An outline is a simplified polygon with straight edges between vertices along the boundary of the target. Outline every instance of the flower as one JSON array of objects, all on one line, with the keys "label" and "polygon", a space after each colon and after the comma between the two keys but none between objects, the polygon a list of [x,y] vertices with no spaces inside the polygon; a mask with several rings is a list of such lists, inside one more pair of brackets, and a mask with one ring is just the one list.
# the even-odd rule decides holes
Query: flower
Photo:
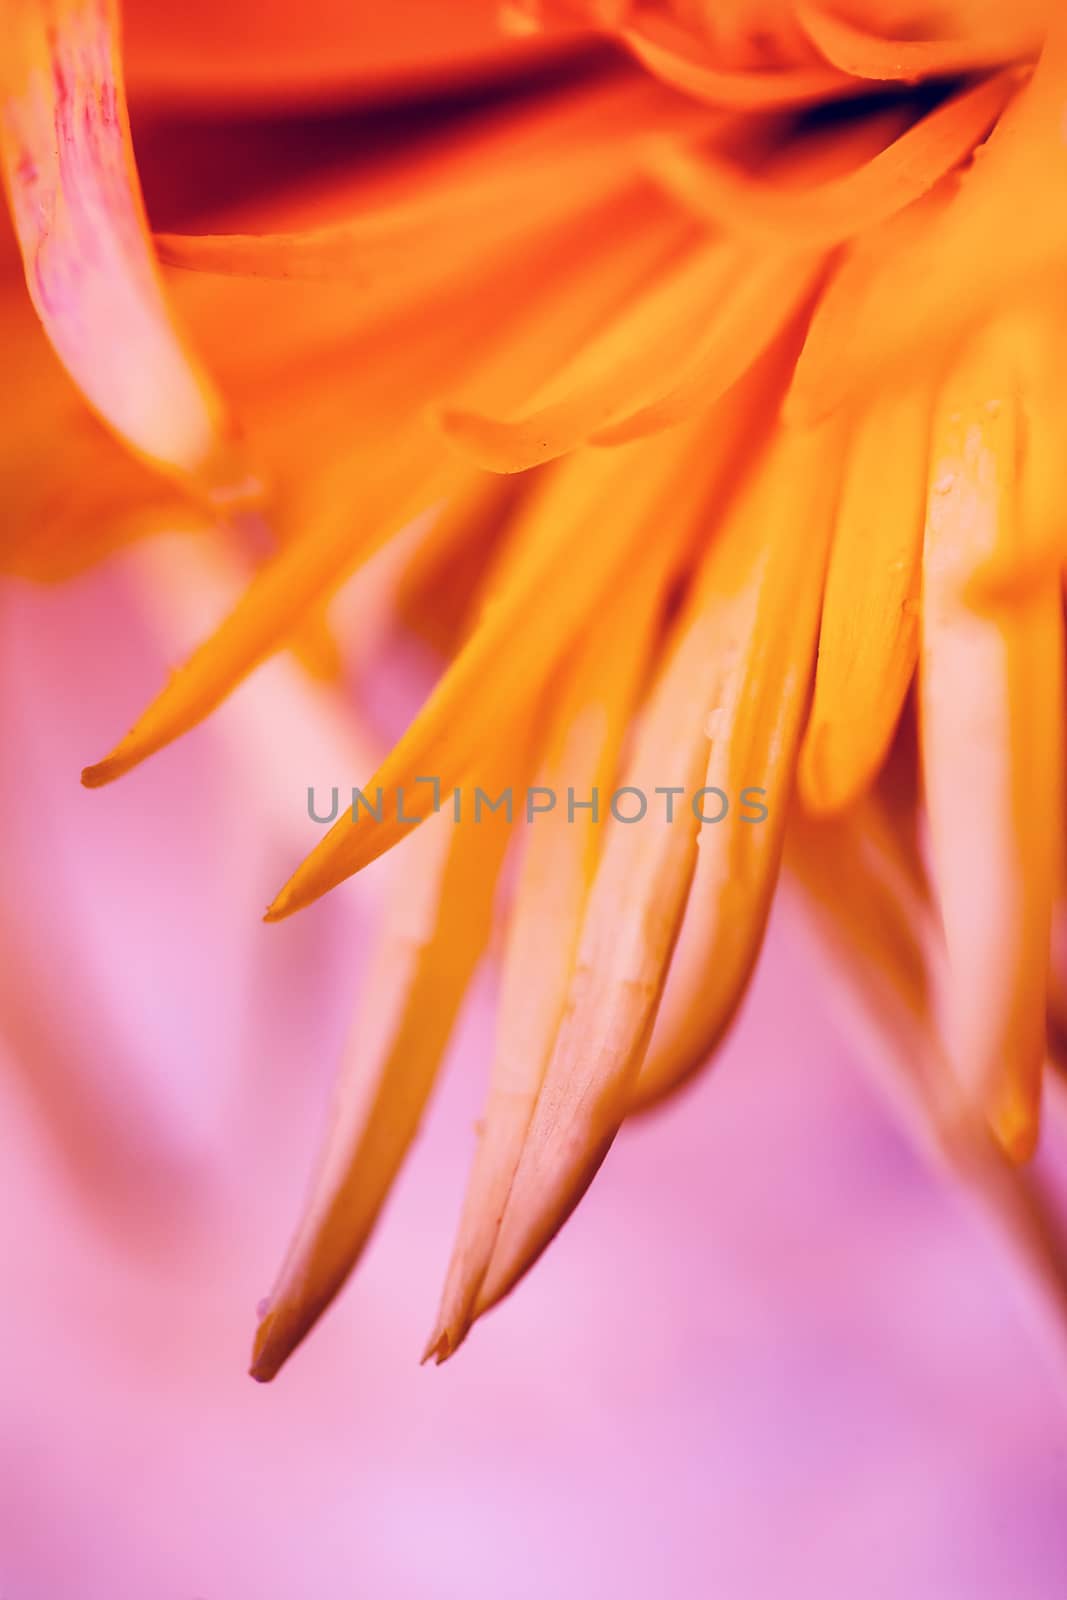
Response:
[{"label": "flower", "polygon": [[[441,1361],[524,1275],[588,1188],[626,1115],[661,1101],[704,1063],[731,1025],[757,959],[784,849],[807,884],[826,938],[955,1159],[1003,1215],[1063,1307],[1063,1264],[1029,1175],[1056,987],[1048,953],[1062,870],[1063,658],[1059,301],[1067,258],[1067,25],[1040,0],[913,6],[902,0],[509,4],[501,18],[519,36],[505,88],[427,102],[424,126],[220,209],[210,226],[149,236],[134,165],[112,5],[99,0],[18,0],[3,78],[2,154],[31,298],[60,362],[134,461],[97,439],[108,522],[197,516],[262,560],[242,599],[84,782],[107,784],[197,724],[270,654],[289,643],[320,665],[330,658],[325,606],[354,570],[416,523],[388,604],[449,651],[442,678],[352,807],[319,842],[270,906],[271,921],[300,910],[404,841],[313,1195],[261,1320],[252,1371],[271,1378],[353,1269],[412,1141],[470,977],[488,941],[511,832],[505,815],[454,826],[440,800],[469,786],[568,795],[525,829],[506,911],[499,1015],[489,1099],[441,1309],[426,1352]],[[250,77],[260,93],[306,94],[317,42],[291,64],[267,55]],[[43,479],[55,497],[47,526],[66,551],[83,507],[40,471],[26,471],[32,515]],[[622,794],[668,801],[652,822],[618,815]],[[166,293],[155,257],[188,273]],[[454,6],[474,36],[486,8]],[[464,85],[486,67],[481,52],[458,69]],[[420,76],[441,68],[437,39]]]}]

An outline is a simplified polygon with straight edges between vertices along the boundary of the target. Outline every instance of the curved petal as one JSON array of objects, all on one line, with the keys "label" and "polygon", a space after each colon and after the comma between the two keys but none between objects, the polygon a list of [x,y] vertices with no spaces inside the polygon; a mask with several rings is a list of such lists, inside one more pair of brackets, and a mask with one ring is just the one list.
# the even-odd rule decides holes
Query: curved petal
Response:
[{"label": "curved petal", "polygon": [[676,22],[653,11],[620,28],[619,38],[642,64],[669,85],[709,104],[741,110],[763,110],[812,103],[857,92],[857,80],[821,63],[764,71],[727,68],[715,65]]},{"label": "curved petal", "polygon": [[119,57],[116,0],[4,0],[4,51],[0,61],[0,156],[31,297],[59,358],[92,406],[135,452],[222,505],[255,499],[259,488],[242,466],[221,401],[185,345],[168,310],[150,241],[135,167]]},{"label": "curved petal", "polygon": [[555,703],[537,783],[556,797],[552,812],[530,819],[503,961],[502,988],[488,1101],[436,1326],[425,1352],[440,1363],[456,1350],[469,1329],[475,1301],[485,1275],[566,998],[585,903],[604,831],[598,797],[610,792],[623,739],[656,632],[667,582],[676,575],[668,541],[651,545],[625,579],[619,605],[608,608],[593,623]]},{"label": "curved petal", "polygon": [[1067,209],[1048,200],[1067,183],[1067,153],[1062,136],[1063,105],[1067,75],[1067,18],[1058,13],[1037,71],[1005,111],[974,164],[960,176],[950,175],[926,198],[853,243],[816,309],[786,405],[786,415],[811,421],[919,358],[940,360],[969,329],[1010,298],[1049,290],[1050,326],[1060,322],[1063,262],[1067,255]]},{"label": "curved petal", "polygon": [[1043,37],[1043,29],[1021,8],[1021,16],[1004,25],[956,38],[925,40],[897,40],[850,22],[827,10],[820,0],[796,0],[797,17],[811,41],[830,64],[857,79],[912,82],[928,77],[953,75],[1036,56]]},{"label": "curved petal", "polygon": [[[715,647],[724,662],[707,728],[711,744],[703,783],[713,796],[705,803],[714,815],[726,800],[726,813],[703,828],[698,861],[655,1027],[631,1097],[630,1111],[647,1109],[668,1095],[705,1062],[733,1020],[759,953],[777,876],[804,714],[808,703],[840,456],[840,430],[833,424],[810,432],[782,431],[739,508],[738,519],[720,533]],[[803,542],[795,538],[798,525],[806,529]]]},{"label": "curved petal", "polygon": [[1024,1159],[1035,1147],[1046,1040],[1046,1002],[1052,906],[1060,871],[1064,751],[1063,626],[1061,587],[1053,572],[1023,598],[978,615],[967,599],[973,573],[995,557],[1025,552],[1035,530],[1028,525],[1019,480],[1029,368],[1040,362],[1041,333],[1023,323],[1005,323],[967,348],[947,378],[935,412],[923,576],[920,694],[923,765],[935,883],[944,923],[950,969],[948,991],[954,1060],[972,1107],[984,1113],[1010,1156]]},{"label": "curved petal", "polygon": [[[370,817],[339,820],[278,894],[267,915],[275,921],[303,908],[392,847],[404,831],[392,808],[393,795],[410,795],[408,815],[430,812],[429,790],[413,799],[418,776],[431,773],[447,794],[490,743],[497,729],[527,715],[542,686],[641,544],[658,530],[666,485],[677,486],[695,440],[687,438],[653,441],[630,460],[632,474],[621,472],[615,456],[590,452],[569,457],[540,487],[524,512],[520,556],[508,581],[418,715],[368,785],[390,795],[390,806],[381,823]],[[607,522],[615,529],[612,541],[597,536]]]},{"label": "curved petal", "polygon": [[[322,1314],[358,1261],[417,1129],[469,981],[489,938],[494,888],[510,832],[503,816],[456,824],[445,811],[414,837],[398,858],[399,868],[336,1095],[333,1120],[310,1199],[271,1294],[261,1309],[251,1371],[259,1381],[269,1381]],[[505,784],[515,780],[514,750],[511,764],[502,763],[500,775]],[[495,793],[494,773],[485,773],[489,789]]]},{"label": "curved petal", "polygon": [[1015,86],[1012,74],[999,74],[946,101],[855,170],[811,187],[797,188],[780,185],[759,174],[754,176],[714,155],[672,146],[657,162],[655,172],[694,213],[729,230],[732,234],[786,244],[794,248],[827,248],[878,225],[919,199],[970,154],[1003,109]]},{"label": "curved petal", "polygon": [[[716,1021],[721,1027],[732,1012],[756,954],[778,862],[791,769],[808,690],[835,484],[832,468],[835,427],[780,440],[756,466],[704,559],[627,766],[627,783],[643,793],[681,794],[684,799],[637,827],[612,826],[589,898],[567,1003],[529,1128],[476,1309],[480,1315],[511,1291],[573,1211],[604,1159],[636,1094],[641,1100],[642,1062],[653,1029],[689,896],[706,893],[720,912],[708,981]],[[750,766],[770,765],[766,798],[774,813],[761,827],[736,815],[723,827],[703,806],[719,807],[719,786],[728,781],[733,791]],[[810,546],[795,539],[798,506],[811,517]]]},{"label": "curved petal", "polygon": [[413,0],[302,0],[298,6],[286,0],[126,0],[124,7],[131,89],[157,100],[195,104],[300,105],[431,90],[440,85],[467,85],[482,79],[527,70],[560,45],[506,37],[498,25],[498,0],[449,0],[448,5]]},{"label": "curved petal", "polygon": [[918,659],[918,603],[932,399],[928,386],[916,384],[877,393],[855,422],[850,440],[828,571],[812,708],[799,763],[799,790],[806,807],[820,815],[842,810],[869,786],[881,768],[895,732]]}]

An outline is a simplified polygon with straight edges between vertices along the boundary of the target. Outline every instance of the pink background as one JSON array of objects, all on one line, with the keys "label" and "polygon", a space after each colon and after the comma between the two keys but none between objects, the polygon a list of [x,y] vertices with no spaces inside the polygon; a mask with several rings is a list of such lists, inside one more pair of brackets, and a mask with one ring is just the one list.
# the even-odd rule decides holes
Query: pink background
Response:
[{"label": "pink background", "polygon": [[[491,974],[472,997],[431,1117],[355,1284],[270,1389],[244,1376],[257,1300],[267,1291],[307,1178],[372,912],[373,889],[348,888],[292,923],[265,929],[256,917],[303,847],[305,786],[336,773],[337,737],[286,664],[271,665],[217,719],[111,791],[82,792],[77,769],[112,743],[176,657],[190,628],[173,601],[160,651],[158,604],[140,593],[144,553],[51,594],[8,583],[0,592],[0,711],[6,746],[0,805],[2,989],[8,1067],[0,1077],[3,1423],[0,1435],[0,1592],[6,1600],[413,1600],[719,1596],[732,1600],[1056,1600],[1067,1591],[1067,1450],[1062,1406],[1004,1260],[898,1133],[848,1045],[830,1028],[801,943],[779,925],[734,1040],[714,1072],[665,1112],[625,1133],[578,1215],[523,1287],[443,1370],[419,1369],[459,1205],[487,1061]],[[197,599],[197,563],[171,550],[171,594]]]}]

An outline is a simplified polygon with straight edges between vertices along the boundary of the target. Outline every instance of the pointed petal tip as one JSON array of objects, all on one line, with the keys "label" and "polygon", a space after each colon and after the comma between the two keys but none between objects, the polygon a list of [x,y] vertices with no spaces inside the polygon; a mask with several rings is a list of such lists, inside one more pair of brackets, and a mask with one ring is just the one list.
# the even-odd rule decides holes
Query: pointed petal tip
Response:
[{"label": "pointed petal tip", "polygon": [[312,902],[315,896],[300,891],[296,885],[295,876],[285,883],[269,904],[263,918],[264,922],[273,923],[282,921]]},{"label": "pointed petal tip", "polygon": [[420,1359],[420,1365],[425,1365],[431,1361],[437,1366],[443,1365],[456,1354],[465,1341],[470,1331],[471,1323],[453,1324],[439,1323],[432,1334]]},{"label": "pointed petal tip", "polygon": [[114,781],[127,770],[117,754],[112,754],[99,762],[85,767],[81,772],[80,781],[83,786],[89,789],[95,789],[103,787]]},{"label": "pointed petal tip", "polygon": [[83,769],[81,775],[81,785],[91,789],[103,787],[128,774],[164,747],[162,743],[140,736],[140,724],[106,756]]},{"label": "pointed petal tip", "polygon": [[[340,868],[321,842],[300,863],[269,905],[265,921],[280,921],[315,904],[319,900],[338,889],[372,863],[396,842],[392,837],[382,843],[382,833],[367,830],[360,841],[363,847],[360,853],[351,852]],[[347,824],[340,821],[326,838],[332,846],[332,834]]]},{"label": "pointed petal tip", "polygon": [[261,1315],[255,1334],[249,1374],[257,1383],[266,1384],[274,1379],[291,1354],[297,1340],[292,1337],[292,1327],[274,1310],[267,1310]]},{"label": "pointed petal tip", "polygon": [[826,818],[834,816],[845,810],[858,796],[854,781],[854,774],[839,747],[841,731],[830,722],[821,720],[810,723],[802,745],[797,772],[797,789],[799,798],[806,812],[814,818]]},{"label": "pointed petal tip", "polygon": [[439,1366],[454,1352],[447,1333],[435,1331],[431,1336],[420,1358],[420,1366],[424,1366],[431,1362]]},{"label": "pointed petal tip", "polygon": [[995,1138],[1006,1159],[1015,1167],[1026,1166],[1036,1154],[1040,1130],[1039,1118],[1034,1108],[1013,1097],[1008,1103],[994,1109],[990,1117],[990,1124]]}]

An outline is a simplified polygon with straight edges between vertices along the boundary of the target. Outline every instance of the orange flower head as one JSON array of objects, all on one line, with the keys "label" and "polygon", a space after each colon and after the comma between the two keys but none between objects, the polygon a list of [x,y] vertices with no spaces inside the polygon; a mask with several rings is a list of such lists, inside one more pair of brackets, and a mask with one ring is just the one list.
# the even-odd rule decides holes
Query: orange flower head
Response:
[{"label": "orange flower head", "polygon": [[[320,672],[333,658],[331,604],[388,544],[395,558],[369,609],[420,630],[447,658],[427,701],[272,903],[270,920],[296,912],[398,845],[398,863],[315,1187],[258,1330],[253,1373],[271,1378],[357,1262],[415,1133],[468,982],[497,922],[502,924],[499,1015],[486,1110],[430,1354],[443,1360],[526,1272],[582,1197],[626,1117],[660,1102],[705,1062],[730,1026],[757,960],[784,855],[840,978],[960,1171],[998,1209],[1061,1304],[1065,1279],[1025,1168],[1037,1136],[1043,1070],[1067,1023],[1052,937],[1061,904],[1064,733],[1063,286],[1067,257],[1067,23],[1050,0],[519,0],[438,8],[421,44],[407,4],[375,33],[371,101],[334,150],[153,236],[141,200],[113,6],[105,0],[7,0],[0,148],[30,299],[58,359],[98,420],[76,419],[70,384],[48,362],[11,285],[2,302],[33,408],[9,467],[18,515],[2,546],[10,567],[51,572],[146,525],[210,526],[257,563],[242,599],[85,781],[109,783],[201,721],[270,654],[291,647]],[[268,105],[291,130],[360,83],[360,7],[277,2],[246,61],[231,34],[244,8],[130,9],[131,64],[148,106]]]}]

